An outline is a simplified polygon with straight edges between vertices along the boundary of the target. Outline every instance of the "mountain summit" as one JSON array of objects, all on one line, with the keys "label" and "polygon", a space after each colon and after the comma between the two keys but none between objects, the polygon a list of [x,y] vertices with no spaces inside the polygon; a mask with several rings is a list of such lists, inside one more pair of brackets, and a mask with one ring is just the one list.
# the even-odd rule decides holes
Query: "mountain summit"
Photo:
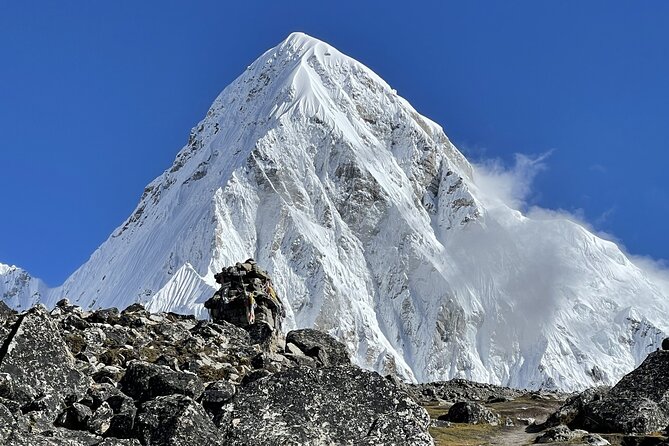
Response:
[{"label": "mountain summit", "polygon": [[[575,389],[597,384],[612,384],[654,350],[669,327],[666,322],[667,298],[613,243],[601,239],[575,223],[562,219],[540,220],[529,218],[501,203],[481,188],[475,170],[435,123],[422,116],[368,68],[321,41],[296,32],[265,53],[219,95],[169,169],[147,186],[135,211],[60,288],[20,294],[27,302],[9,301],[27,308],[36,298],[50,306],[63,296],[84,307],[118,306],[141,301],[152,311],[191,312],[204,317],[202,304],[215,290],[214,274],[224,266],[251,257],[270,272],[287,306],[286,329],[313,327],[329,332],[344,342],[360,365],[422,381],[460,377],[518,387]],[[38,286],[28,275],[22,283]]]}]

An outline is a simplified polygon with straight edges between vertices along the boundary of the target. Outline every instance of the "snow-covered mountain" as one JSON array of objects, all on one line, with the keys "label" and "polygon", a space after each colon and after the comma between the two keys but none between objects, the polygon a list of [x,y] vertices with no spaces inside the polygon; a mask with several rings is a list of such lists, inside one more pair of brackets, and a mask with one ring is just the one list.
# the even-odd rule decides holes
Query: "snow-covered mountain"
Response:
[{"label": "snow-covered mountain", "polygon": [[48,295],[50,291],[41,280],[33,277],[27,272],[15,266],[11,266],[0,263],[0,299],[11,307],[19,309],[26,309],[39,302]]},{"label": "snow-covered mountain", "polygon": [[205,119],[195,128],[172,166],[147,186],[136,210],[60,288],[50,290],[18,269],[0,269],[0,292],[14,306],[29,306],[37,297],[50,306],[63,296],[85,307],[124,306],[139,300],[154,310],[193,312],[204,317],[202,303],[214,290],[213,274],[225,266],[252,256],[271,273],[288,307],[286,328],[318,327],[344,340],[360,365],[422,381],[460,377],[514,386],[572,389],[616,381],[655,348],[669,328],[665,316],[669,305],[661,290],[612,243],[599,238],[577,224],[563,219],[531,219],[510,208],[480,186],[476,171],[447,138],[440,126],[419,114],[374,72],[323,42],[297,32],[259,58],[216,98]]}]

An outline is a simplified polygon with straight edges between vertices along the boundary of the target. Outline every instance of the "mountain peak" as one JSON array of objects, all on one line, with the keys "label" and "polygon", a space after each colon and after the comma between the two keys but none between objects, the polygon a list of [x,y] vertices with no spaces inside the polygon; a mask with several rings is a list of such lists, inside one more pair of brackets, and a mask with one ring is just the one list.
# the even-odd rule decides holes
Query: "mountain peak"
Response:
[{"label": "mountain peak", "polygon": [[277,47],[286,48],[292,48],[299,51],[306,51],[310,50],[319,45],[322,45],[328,47],[328,44],[320,40],[305,33],[301,32],[293,32],[283,41]]}]

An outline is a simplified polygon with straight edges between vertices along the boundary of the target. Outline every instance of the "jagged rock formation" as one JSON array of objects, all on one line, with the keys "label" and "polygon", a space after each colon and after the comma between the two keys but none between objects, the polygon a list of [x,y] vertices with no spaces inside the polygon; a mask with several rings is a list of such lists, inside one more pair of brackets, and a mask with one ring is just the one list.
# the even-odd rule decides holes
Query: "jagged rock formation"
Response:
[{"label": "jagged rock formation", "polygon": [[38,299],[50,307],[65,296],[85,308],[124,306],[140,301],[153,311],[173,311],[204,316],[203,302],[216,290],[214,274],[238,260],[253,257],[270,271],[280,295],[286,296],[286,329],[311,328],[327,331],[345,344],[358,365],[424,382],[458,377],[522,388],[582,389],[594,385],[610,385],[641,362],[669,332],[667,294],[610,242],[604,241],[577,224],[558,218],[534,220],[509,207],[484,185],[479,174],[447,138],[440,126],[419,114],[373,71],[323,42],[297,32],[259,58],[216,98],[206,117],[195,128],[171,167],[147,186],[135,211],[61,287],[49,291],[17,268],[0,267],[0,296],[14,307],[27,308]]},{"label": "jagged rock formation", "polygon": [[353,366],[344,346],[326,334],[313,330],[289,333],[290,351],[274,343],[253,340],[253,325],[268,326],[262,321],[243,329],[223,321],[214,323],[172,313],[150,313],[137,303],[120,312],[114,308],[87,312],[62,300],[51,313],[40,305],[20,314],[0,306],[0,441],[3,445],[132,446],[270,445],[298,444],[303,445],[431,445],[428,414],[400,386],[376,373]]}]

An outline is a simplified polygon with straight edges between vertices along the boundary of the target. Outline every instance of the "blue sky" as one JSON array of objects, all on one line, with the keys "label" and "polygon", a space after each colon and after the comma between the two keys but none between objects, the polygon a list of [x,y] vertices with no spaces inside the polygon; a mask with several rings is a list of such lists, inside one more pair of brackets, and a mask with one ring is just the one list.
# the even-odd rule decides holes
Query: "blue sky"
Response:
[{"label": "blue sky", "polygon": [[394,2],[390,1],[287,2],[127,1],[3,1],[0,9],[0,262],[18,265],[57,286],[86,259],[134,209],[145,185],[167,168],[217,94],[264,51],[295,31],[303,31],[328,42],[372,68],[423,114],[436,121],[469,158],[478,162],[494,159],[513,172],[516,152],[532,156],[549,153],[526,198],[527,205],[566,210],[591,224],[597,230],[613,234],[632,253],[660,259],[669,257],[665,227],[669,217],[669,183],[666,172],[669,156],[669,2],[555,1]]}]

